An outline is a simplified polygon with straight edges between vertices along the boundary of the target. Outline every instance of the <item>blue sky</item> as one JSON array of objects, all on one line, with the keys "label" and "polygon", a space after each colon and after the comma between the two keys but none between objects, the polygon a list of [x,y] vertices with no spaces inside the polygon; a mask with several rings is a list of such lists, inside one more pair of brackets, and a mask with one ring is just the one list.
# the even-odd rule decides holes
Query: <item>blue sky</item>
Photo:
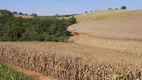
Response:
[{"label": "blue sky", "polygon": [[128,9],[142,9],[142,0],[1,0],[0,5],[0,9],[7,9],[12,11],[16,11],[30,14],[33,13],[37,13],[39,15],[47,15],[64,14],[71,14],[82,13],[86,11],[97,10],[104,10],[110,8],[119,8],[124,5],[128,7]]}]

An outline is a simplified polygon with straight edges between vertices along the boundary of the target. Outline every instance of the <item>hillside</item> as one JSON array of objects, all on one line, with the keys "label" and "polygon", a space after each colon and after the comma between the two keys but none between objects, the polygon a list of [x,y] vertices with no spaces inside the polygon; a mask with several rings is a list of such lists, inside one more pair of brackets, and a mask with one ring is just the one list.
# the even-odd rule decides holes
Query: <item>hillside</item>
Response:
[{"label": "hillside", "polygon": [[[77,20],[79,21],[84,18],[85,21],[80,22],[77,24],[71,26],[67,29],[71,31],[76,30],[80,33],[91,35],[98,37],[110,38],[117,39],[134,39],[141,40],[142,38],[142,26],[141,28],[142,24],[141,22],[142,20],[142,11],[138,10],[133,10],[135,11],[121,11],[123,12],[117,11],[102,11],[102,13],[100,12],[96,12],[96,15],[92,13],[84,14],[76,16],[77,17],[86,16],[79,19],[78,17]],[[106,19],[108,18],[114,18],[112,19]],[[121,17],[119,16],[124,16],[126,17]],[[102,20],[97,20],[99,19],[104,19]],[[119,17],[121,18],[115,18],[118,17]],[[116,13],[119,12],[121,13]],[[93,17],[94,16],[96,17]]]},{"label": "hillside", "polygon": [[103,10],[105,11],[100,11],[88,13],[86,13],[74,16],[76,17],[78,22],[89,20],[99,20],[110,19],[122,17],[132,16],[142,14],[142,10]]}]

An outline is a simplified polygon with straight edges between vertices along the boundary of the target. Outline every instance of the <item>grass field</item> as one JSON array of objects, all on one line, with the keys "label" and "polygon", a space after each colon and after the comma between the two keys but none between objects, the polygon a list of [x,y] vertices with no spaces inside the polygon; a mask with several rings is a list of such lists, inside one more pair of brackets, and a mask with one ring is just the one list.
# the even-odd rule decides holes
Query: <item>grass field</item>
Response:
[{"label": "grass field", "polygon": [[13,69],[6,64],[4,63],[0,63],[0,80],[33,80],[31,77],[27,76],[23,73],[14,71]]},{"label": "grass field", "polygon": [[78,22],[80,22],[90,20],[99,20],[110,19],[122,17],[132,16],[142,14],[142,10],[106,10],[102,11],[93,12],[89,13],[81,14],[75,16]]}]

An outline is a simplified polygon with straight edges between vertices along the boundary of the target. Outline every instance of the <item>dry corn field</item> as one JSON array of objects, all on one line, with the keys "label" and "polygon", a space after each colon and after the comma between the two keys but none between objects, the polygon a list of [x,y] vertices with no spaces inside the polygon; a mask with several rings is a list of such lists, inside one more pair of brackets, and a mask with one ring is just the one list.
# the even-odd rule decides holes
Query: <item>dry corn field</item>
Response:
[{"label": "dry corn field", "polygon": [[0,60],[2,60],[6,62],[20,67],[26,69],[41,73],[47,76],[53,76],[59,80],[141,80],[142,78],[142,64],[141,66],[142,60],[142,42],[140,41],[115,40],[109,39],[105,39],[97,38],[85,35],[81,35],[73,37],[70,39],[75,43],[58,43],[38,42],[0,42]]}]

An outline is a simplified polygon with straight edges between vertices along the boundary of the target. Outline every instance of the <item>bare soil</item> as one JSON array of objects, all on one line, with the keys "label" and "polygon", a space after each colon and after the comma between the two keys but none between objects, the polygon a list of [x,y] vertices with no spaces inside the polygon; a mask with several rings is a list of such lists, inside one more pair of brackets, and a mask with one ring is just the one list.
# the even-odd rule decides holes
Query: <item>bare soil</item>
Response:
[{"label": "bare soil", "polygon": [[90,35],[105,37],[109,38],[124,39],[138,39],[138,40],[142,39],[142,15],[136,15],[138,16],[123,17],[116,19],[99,20],[97,21],[84,21],[74,25],[71,26],[67,29],[71,31],[74,30],[79,31],[77,32]]}]

